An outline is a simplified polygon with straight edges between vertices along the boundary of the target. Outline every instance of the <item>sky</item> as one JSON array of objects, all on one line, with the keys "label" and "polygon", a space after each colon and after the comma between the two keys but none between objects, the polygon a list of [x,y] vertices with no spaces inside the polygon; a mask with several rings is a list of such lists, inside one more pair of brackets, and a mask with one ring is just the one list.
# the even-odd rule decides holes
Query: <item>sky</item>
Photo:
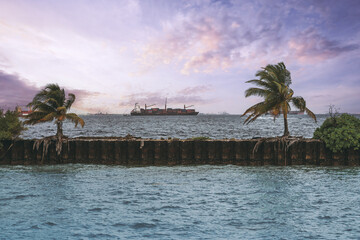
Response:
[{"label": "sky", "polygon": [[30,102],[35,94],[47,84],[56,83],[68,93],[74,93],[77,98],[71,110],[77,113],[129,113],[136,102],[142,106],[154,104],[158,107],[164,107],[166,97],[170,108],[192,105],[202,113],[222,113],[241,114],[249,107],[262,99],[255,97],[245,98],[244,91],[253,85],[245,82],[254,78],[257,71],[269,64],[284,62],[292,77],[292,88],[297,96],[303,96],[307,103],[307,107],[316,113],[327,113],[331,103],[341,112],[360,113],[360,0],[287,0],[226,0],[222,1],[208,0],[16,0],[0,0],[0,108],[12,108],[18,105],[23,106]]}]

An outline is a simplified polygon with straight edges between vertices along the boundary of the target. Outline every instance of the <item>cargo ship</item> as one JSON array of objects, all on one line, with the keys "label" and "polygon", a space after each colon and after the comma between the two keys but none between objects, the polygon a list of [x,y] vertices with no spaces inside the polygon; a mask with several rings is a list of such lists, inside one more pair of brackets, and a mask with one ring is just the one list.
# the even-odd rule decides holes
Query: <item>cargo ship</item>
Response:
[{"label": "cargo ship", "polygon": [[18,114],[19,117],[23,117],[23,118],[27,117],[31,112],[32,114],[32,109],[30,108],[26,109],[28,108],[24,107],[16,106],[15,110]]},{"label": "cargo ship", "polygon": [[135,106],[131,113],[129,113],[133,116],[154,116],[173,115],[181,115],[179,116],[186,115],[198,115],[199,112],[196,112],[195,109],[188,109],[194,105],[186,106],[184,104],[184,108],[167,108],[167,105],[165,101],[165,107],[164,109],[156,108],[147,108],[155,105],[154,104],[149,106],[145,104],[145,108],[141,108],[139,104],[135,102]]}]

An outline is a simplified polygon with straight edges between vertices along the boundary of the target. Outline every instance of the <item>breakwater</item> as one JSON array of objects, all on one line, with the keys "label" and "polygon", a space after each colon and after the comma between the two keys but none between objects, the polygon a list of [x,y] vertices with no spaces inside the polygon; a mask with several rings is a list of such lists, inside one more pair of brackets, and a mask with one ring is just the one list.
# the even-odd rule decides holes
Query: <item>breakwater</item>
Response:
[{"label": "breakwater", "polygon": [[333,153],[325,147],[324,143],[319,140],[311,139],[298,139],[285,141],[279,138],[269,139],[234,140],[180,140],[176,139],[164,140],[112,138],[74,138],[63,141],[59,149],[54,140],[43,141],[35,140],[2,141],[3,147],[0,151],[0,165],[25,165],[79,163],[94,164],[111,164],[129,166],[161,166],[215,164],[230,164],[248,166],[275,165],[311,165],[334,166],[360,166],[360,151],[351,149],[340,153]]}]

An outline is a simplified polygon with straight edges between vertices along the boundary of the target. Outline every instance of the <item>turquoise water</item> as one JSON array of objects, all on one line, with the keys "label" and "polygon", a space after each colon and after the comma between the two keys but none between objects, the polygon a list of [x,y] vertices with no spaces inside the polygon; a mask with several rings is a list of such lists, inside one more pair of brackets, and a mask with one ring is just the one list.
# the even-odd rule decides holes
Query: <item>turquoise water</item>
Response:
[{"label": "turquoise water", "polygon": [[306,239],[360,239],[360,168],[283,167],[198,166],[156,167],[130,168],[115,166],[78,165],[58,165],[54,166],[0,166],[0,239]]}]

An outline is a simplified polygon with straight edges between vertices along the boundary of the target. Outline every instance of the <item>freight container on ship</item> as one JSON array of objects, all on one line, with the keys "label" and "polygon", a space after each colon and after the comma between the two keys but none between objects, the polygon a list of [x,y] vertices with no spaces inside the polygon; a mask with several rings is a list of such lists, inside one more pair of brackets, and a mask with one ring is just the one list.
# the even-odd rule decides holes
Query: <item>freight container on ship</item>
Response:
[{"label": "freight container on ship", "polygon": [[188,109],[188,108],[193,106],[194,105],[188,106],[184,106],[184,108],[167,108],[167,104],[165,102],[165,109],[156,108],[152,108],[148,109],[148,107],[155,106],[153,105],[147,106],[145,103],[145,108],[141,108],[139,104],[135,102],[135,106],[131,113],[129,113],[133,116],[152,116],[171,115],[198,115],[199,112],[196,112],[195,109]]}]

